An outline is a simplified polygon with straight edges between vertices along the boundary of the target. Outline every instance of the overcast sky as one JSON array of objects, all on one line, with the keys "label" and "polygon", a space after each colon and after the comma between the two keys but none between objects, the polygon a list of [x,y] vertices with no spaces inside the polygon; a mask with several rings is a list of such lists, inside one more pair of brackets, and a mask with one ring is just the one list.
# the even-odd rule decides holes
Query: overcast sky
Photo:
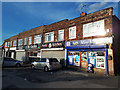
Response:
[{"label": "overcast sky", "polygon": [[[44,25],[48,25],[65,19],[70,19],[68,20],[79,17],[82,11],[87,13],[87,14],[95,12],[99,10],[101,10],[109,7],[113,7],[113,14],[115,14],[118,18],[118,2],[2,2],[2,42],[0,44],[1,45],[5,39],[6,39],[12,36],[16,35],[21,32],[26,31],[35,27],[40,26],[44,24]],[[83,9],[82,8],[83,5],[86,5]],[[35,0],[31,0],[33,1]]]}]

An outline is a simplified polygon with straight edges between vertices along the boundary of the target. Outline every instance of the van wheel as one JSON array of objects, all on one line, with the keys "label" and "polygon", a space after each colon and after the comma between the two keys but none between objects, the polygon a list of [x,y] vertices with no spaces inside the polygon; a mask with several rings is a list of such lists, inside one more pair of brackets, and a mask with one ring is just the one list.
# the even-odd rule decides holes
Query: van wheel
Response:
[{"label": "van wheel", "polygon": [[16,67],[20,67],[21,65],[20,64],[16,64]]},{"label": "van wheel", "polygon": [[45,65],[44,70],[45,72],[49,71],[48,67],[46,66]]}]

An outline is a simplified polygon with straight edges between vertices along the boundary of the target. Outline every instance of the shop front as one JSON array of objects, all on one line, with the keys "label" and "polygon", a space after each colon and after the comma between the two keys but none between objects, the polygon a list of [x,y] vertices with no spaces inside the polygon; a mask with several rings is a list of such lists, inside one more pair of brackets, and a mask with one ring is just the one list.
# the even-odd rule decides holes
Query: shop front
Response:
[{"label": "shop front", "polygon": [[66,42],[65,50],[66,52],[65,51],[67,63],[68,68],[69,67],[75,67],[85,71],[89,70],[88,69],[88,64],[90,63],[94,65],[94,70],[97,74],[97,72],[99,73],[108,74],[109,70],[108,69],[109,64],[108,66],[108,49],[110,44],[112,44],[112,37],[107,37],[103,38],[89,39],[84,40],[74,41],[70,41]]},{"label": "shop front", "polygon": [[44,58],[57,58],[58,60],[59,61],[65,58],[64,44],[66,42],[63,41],[59,41],[61,42],[53,42],[47,43],[43,43],[41,47],[41,57]]},{"label": "shop front", "polygon": [[34,44],[26,46],[25,45],[26,55],[26,61],[28,62],[32,62],[37,58],[41,58],[40,45],[41,44]]}]

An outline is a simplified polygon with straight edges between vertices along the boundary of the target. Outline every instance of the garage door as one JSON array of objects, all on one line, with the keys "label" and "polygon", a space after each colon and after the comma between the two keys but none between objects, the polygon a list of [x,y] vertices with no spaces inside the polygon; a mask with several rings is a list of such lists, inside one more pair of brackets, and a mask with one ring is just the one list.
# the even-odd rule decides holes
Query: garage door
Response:
[{"label": "garage door", "polygon": [[60,59],[64,59],[65,57],[65,53],[62,49],[61,51],[42,51],[42,58],[57,58],[60,62]]},{"label": "garage door", "polygon": [[25,52],[19,52],[21,51],[17,52],[16,53],[16,59],[21,61],[25,61]]}]

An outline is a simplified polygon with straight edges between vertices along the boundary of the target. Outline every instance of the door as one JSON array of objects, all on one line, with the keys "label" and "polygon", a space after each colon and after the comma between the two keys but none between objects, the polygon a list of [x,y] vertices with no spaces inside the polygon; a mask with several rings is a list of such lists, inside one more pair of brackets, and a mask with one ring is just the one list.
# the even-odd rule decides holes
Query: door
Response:
[{"label": "door", "polygon": [[88,62],[88,52],[81,52],[81,68],[87,68]]},{"label": "door", "polygon": [[44,69],[44,68],[46,65],[46,58],[41,58],[41,59],[39,63],[38,62],[39,66],[40,69]]}]

